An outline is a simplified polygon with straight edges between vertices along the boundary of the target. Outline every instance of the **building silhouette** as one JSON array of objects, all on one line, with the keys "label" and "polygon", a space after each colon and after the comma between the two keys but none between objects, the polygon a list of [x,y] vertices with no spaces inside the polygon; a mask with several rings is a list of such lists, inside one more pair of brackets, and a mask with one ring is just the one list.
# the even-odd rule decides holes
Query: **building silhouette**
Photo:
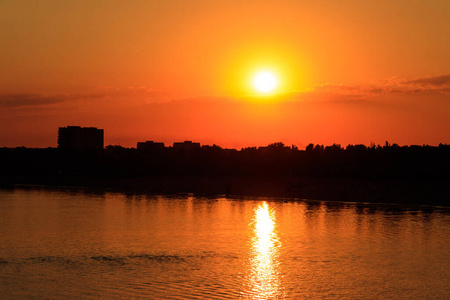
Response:
[{"label": "building silhouette", "polygon": [[185,141],[183,142],[174,142],[173,145],[173,149],[178,150],[188,150],[200,149],[200,143],[189,141]]},{"label": "building silhouette", "polygon": [[164,143],[160,142],[148,141],[144,142],[138,142],[137,145],[137,149],[140,150],[147,151],[164,150],[165,147]]},{"label": "building silhouette", "polygon": [[58,131],[58,148],[66,150],[98,150],[103,149],[104,145],[104,130],[93,127],[68,126],[66,127],[60,127]]}]

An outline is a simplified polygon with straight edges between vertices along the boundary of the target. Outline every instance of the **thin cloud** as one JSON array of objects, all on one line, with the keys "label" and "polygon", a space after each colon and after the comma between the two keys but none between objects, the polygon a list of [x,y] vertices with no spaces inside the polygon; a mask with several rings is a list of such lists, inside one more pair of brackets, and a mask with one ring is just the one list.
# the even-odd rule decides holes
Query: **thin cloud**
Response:
[{"label": "thin cloud", "polygon": [[439,76],[427,77],[418,78],[411,80],[405,82],[408,84],[428,85],[439,86],[450,85],[450,75],[443,75]]},{"label": "thin cloud", "polygon": [[339,95],[357,95],[371,97],[369,96],[396,94],[414,94],[437,93],[450,93],[450,75],[440,75],[442,76],[424,77],[413,79],[405,79],[393,78],[364,85],[347,85],[339,84],[341,85],[324,84],[313,87],[310,92],[315,93],[325,93]]},{"label": "thin cloud", "polygon": [[100,99],[108,97],[106,93],[96,93],[74,94],[66,94],[48,95],[40,93],[4,93],[0,95],[0,108],[9,108],[26,107],[47,106],[60,103],[83,99],[87,100],[92,99]]},{"label": "thin cloud", "polygon": [[67,102],[76,103],[74,102],[82,103],[83,101],[100,100],[118,96],[133,97],[141,97],[144,99],[159,93],[161,91],[145,87],[129,87],[124,89],[114,88],[100,89],[100,92],[82,93],[72,93],[51,95],[42,93],[0,93],[0,108],[19,108],[43,106],[47,107],[51,105]]},{"label": "thin cloud", "polygon": [[53,96],[49,96],[37,93],[17,93],[15,94],[0,94],[0,107],[6,108],[10,108],[28,106],[37,106],[53,104],[63,102],[67,100],[67,99],[59,97]]}]

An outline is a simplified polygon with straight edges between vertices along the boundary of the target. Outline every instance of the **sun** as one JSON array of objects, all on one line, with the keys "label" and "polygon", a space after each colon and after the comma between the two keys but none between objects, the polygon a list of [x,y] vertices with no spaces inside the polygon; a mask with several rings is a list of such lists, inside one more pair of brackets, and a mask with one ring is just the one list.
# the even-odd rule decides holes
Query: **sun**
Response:
[{"label": "sun", "polygon": [[253,79],[253,85],[256,90],[262,93],[269,93],[273,91],[277,87],[278,83],[278,81],[276,77],[273,72],[267,71],[262,71],[257,73]]}]

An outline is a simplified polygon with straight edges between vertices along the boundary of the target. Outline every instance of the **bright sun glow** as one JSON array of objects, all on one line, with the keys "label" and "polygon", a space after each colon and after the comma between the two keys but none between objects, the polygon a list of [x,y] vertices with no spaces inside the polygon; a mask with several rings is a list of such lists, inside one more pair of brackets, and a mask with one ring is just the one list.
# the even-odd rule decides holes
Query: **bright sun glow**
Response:
[{"label": "bright sun glow", "polygon": [[254,77],[253,82],[254,87],[260,92],[264,93],[268,93],[274,90],[278,84],[277,79],[273,73],[266,71],[262,72],[260,72]]}]

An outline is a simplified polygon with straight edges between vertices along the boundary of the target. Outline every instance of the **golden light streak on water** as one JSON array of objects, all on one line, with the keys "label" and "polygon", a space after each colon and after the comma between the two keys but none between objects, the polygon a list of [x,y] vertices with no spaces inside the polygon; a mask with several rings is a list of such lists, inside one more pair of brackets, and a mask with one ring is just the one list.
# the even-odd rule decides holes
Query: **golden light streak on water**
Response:
[{"label": "golden light streak on water", "polygon": [[252,247],[251,268],[252,270],[250,278],[250,297],[254,299],[266,299],[273,298],[280,295],[280,281],[278,267],[278,252],[280,244],[276,230],[276,223],[275,212],[269,208],[269,205],[265,201],[255,208],[255,214],[251,225],[253,230]]}]

